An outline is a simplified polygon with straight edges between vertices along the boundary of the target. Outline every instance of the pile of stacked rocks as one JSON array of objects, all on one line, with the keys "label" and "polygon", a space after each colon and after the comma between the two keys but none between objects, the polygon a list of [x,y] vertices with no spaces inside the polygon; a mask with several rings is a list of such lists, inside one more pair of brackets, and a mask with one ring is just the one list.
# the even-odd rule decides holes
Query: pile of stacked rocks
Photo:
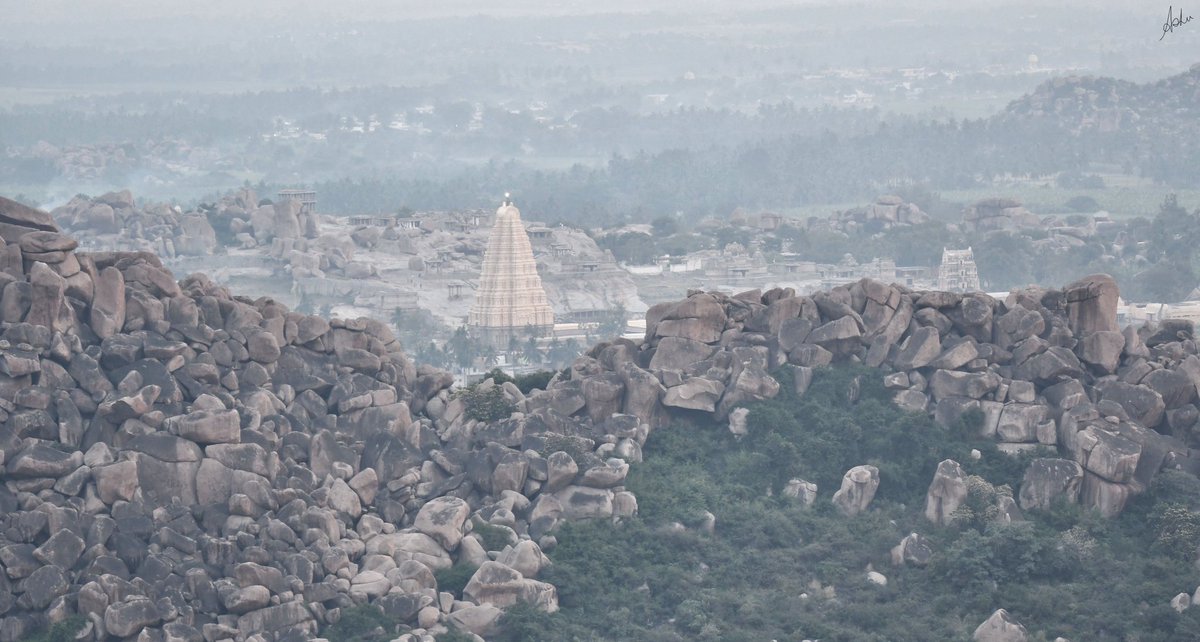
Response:
[{"label": "pile of stacked rocks", "polygon": [[930,222],[932,219],[915,204],[905,202],[900,197],[892,195],[878,196],[875,202],[870,205],[844,210],[831,215],[828,220],[829,225],[848,234],[864,233],[875,233],[895,227],[918,225]]},{"label": "pile of stacked rocks", "polygon": [[[366,319],[331,321],[290,311],[273,300],[237,298],[199,274],[177,282],[152,253],[76,251],[77,241],[59,231],[50,215],[0,198],[0,591],[0,641],[20,641],[46,625],[79,613],[88,622],[80,640],[307,640],[353,605],[373,603],[413,629],[406,639],[427,639],[447,625],[484,635],[496,628],[501,609],[520,601],[556,610],[555,587],[535,579],[547,562],[541,547],[553,545],[552,526],[573,517],[633,515],[637,501],[621,487],[629,460],[639,452],[648,429],[626,416],[587,425],[613,438],[592,440],[551,408],[539,411],[512,386],[503,387],[509,403],[522,411],[495,425],[464,419],[465,401],[449,393],[452,375],[410,362],[386,325]],[[458,563],[477,568],[461,595],[439,591],[434,572]]]},{"label": "pile of stacked rocks", "polygon": [[570,377],[529,398],[528,404],[595,422],[616,411],[635,416],[645,425],[660,426],[672,411],[703,411],[728,420],[734,433],[748,430],[740,404],[777,395],[779,383],[767,373],[786,365],[794,368],[797,391],[804,392],[814,369],[840,360],[878,367],[898,406],[931,415],[948,427],[966,416],[982,417],[980,430],[1010,454],[1039,448],[1054,456],[1033,461],[1019,495],[1024,508],[1043,508],[1059,498],[1080,502],[1109,516],[1119,514],[1130,496],[1144,489],[1164,466],[1194,473],[1200,468],[1200,454],[1196,453],[1200,362],[1190,322],[1176,320],[1121,330],[1116,327],[1117,284],[1107,275],[1094,275],[1060,289],[1030,289],[1014,292],[1003,302],[981,293],[918,292],[869,280],[802,297],[787,289],[737,294],[693,292],[684,301],[657,305],[648,311],[646,338],[639,344],[626,339],[597,345],[574,365]]},{"label": "pile of stacked rocks", "polygon": [[276,203],[261,201],[252,189],[243,188],[213,203],[203,204],[194,210],[184,211],[180,207],[160,203],[139,206],[130,191],[113,192],[93,198],[78,196],[50,213],[83,246],[119,251],[145,251],[168,261],[184,257],[202,257],[233,252],[247,257],[260,256],[263,261],[296,278],[320,278],[332,273],[354,279],[378,276],[373,266],[354,261],[356,239],[321,233],[319,215],[303,211],[299,201],[287,200]]},{"label": "pile of stacked rocks", "polygon": [[[483,381],[469,397],[452,392],[452,375],[410,362],[386,326],[370,319],[332,320],[298,314],[272,300],[235,297],[200,274],[179,281],[147,252],[81,252],[46,213],[0,198],[0,641],[21,640],[40,627],[78,613],[87,621],[81,640],[306,640],[355,605],[371,603],[412,628],[402,639],[425,640],[448,625],[488,636],[506,607],[524,601],[549,611],[558,608],[555,587],[538,580],[561,520],[632,517],[638,502],[623,484],[649,433],[679,414],[708,413],[738,432],[750,431],[745,404],[779,394],[775,368],[791,367],[797,392],[804,394],[816,368],[840,361],[876,366],[898,404],[949,425],[971,416],[1009,452],[1042,447],[1052,455],[1032,461],[1019,492],[1020,508],[1038,509],[1065,498],[1114,515],[1165,466],[1195,472],[1200,364],[1190,322],[1118,330],[1115,319],[1117,287],[1108,276],[1090,276],[1061,290],[1025,289],[999,301],[982,294],[917,292],[868,280],[805,297],[785,289],[729,295],[699,292],[649,310],[645,340],[600,343],[542,389],[525,395],[513,385]],[[975,481],[949,460],[939,467],[926,506],[929,519],[945,524]],[[882,479],[871,465],[850,469],[833,500],[846,515],[866,509]],[[459,564],[476,568],[461,595],[439,590],[435,572]],[[483,422],[471,399],[499,397],[512,411],[505,419]],[[905,564],[928,559],[928,546],[914,533],[894,553]],[[811,504],[819,489],[796,479],[783,492]],[[995,492],[999,515],[1020,518],[1014,499]]]},{"label": "pile of stacked rocks", "polygon": [[967,231],[986,232],[1000,230],[1009,231],[1028,228],[1043,228],[1043,222],[1041,218],[1024,207],[1021,202],[1014,199],[997,197],[980,200],[968,207],[963,213],[963,225]]},{"label": "pile of stacked rocks", "polygon": [[[53,218],[85,245],[125,251],[147,251],[167,259],[179,256],[212,254],[219,245],[216,233],[204,211],[185,212],[177,206],[162,204],[138,206],[131,192],[125,190],[106,194],[93,198],[77,196],[51,212]],[[242,205],[231,198],[230,206]]]}]

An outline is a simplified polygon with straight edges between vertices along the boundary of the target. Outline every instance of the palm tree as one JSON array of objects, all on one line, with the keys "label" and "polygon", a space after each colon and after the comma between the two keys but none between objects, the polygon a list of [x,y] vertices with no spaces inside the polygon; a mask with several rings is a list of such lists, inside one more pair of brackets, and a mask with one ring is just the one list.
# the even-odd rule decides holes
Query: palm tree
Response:
[{"label": "palm tree", "polygon": [[524,347],[523,356],[525,362],[532,365],[542,363],[543,356],[539,349],[537,337],[531,335],[527,340]]},{"label": "palm tree", "polygon": [[485,349],[483,355],[483,359],[486,367],[496,366],[499,361],[499,355],[496,349],[493,346],[489,345]]}]

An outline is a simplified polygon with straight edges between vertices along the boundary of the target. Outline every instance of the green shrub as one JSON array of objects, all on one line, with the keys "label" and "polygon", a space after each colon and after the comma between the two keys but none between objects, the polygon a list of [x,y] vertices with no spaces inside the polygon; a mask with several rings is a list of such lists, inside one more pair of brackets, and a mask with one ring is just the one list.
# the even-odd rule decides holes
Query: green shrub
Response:
[{"label": "green shrub", "polygon": [[587,441],[583,438],[555,433],[548,433],[545,438],[544,444],[540,452],[543,457],[547,457],[555,452],[561,451],[567,453],[576,463],[581,471],[600,463],[599,459],[587,445]]},{"label": "green shrub", "polygon": [[437,642],[474,642],[475,639],[473,635],[468,632],[462,631],[450,626],[447,631],[436,636]]},{"label": "green shrub", "polygon": [[[978,434],[977,417],[968,416],[957,426],[942,428],[924,414],[906,414],[892,405],[877,370],[842,366],[818,369],[808,394],[796,399],[786,369],[777,374],[783,390],[776,399],[748,404],[750,435],[737,441],[722,423],[697,415],[652,432],[644,447],[645,462],[632,466],[625,485],[638,497],[639,515],[616,524],[604,519],[560,525],[551,564],[538,579],[556,585],[561,609],[556,614],[514,610],[505,615],[500,640],[608,641],[753,640],[905,641],[964,640],[1000,605],[1029,629],[1031,639],[1161,642],[1195,639],[1200,608],[1177,614],[1167,604],[1176,593],[1200,585],[1200,571],[1168,553],[1190,549],[1194,513],[1163,507],[1200,498],[1200,481],[1164,472],[1149,492],[1132,499],[1120,519],[1102,519],[1096,511],[1062,501],[1046,511],[1028,513],[1026,523],[994,523],[995,496],[1018,487],[1029,457],[1009,457]],[[923,517],[924,497],[938,463],[949,457],[961,463],[967,473],[986,480],[967,501],[973,519],[953,528],[936,528]],[[849,520],[839,514],[829,500],[847,469],[866,462],[880,467],[881,485],[870,510]],[[927,568],[892,567],[888,551],[914,530],[928,538],[934,553]],[[821,495],[812,507],[802,507],[777,491],[792,476],[819,483]],[[888,587],[871,586],[864,577],[868,564],[889,577]],[[705,510],[716,515],[716,531],[708,535],[695,527]],[[570,437],[551,437],[544,454],[578,445]],[[857,401],[846,393],[858,377]],[[978,461],[968,455],[973,447],[983,454]]]},{"label": "green shrub", "polygon": [[476,571],[478,567],[468,564],[460,563],[447,568],[440,569],[435,571],[434,575],[437,585],[439,591],[449,592],[457,596],[461,596],[461,593]]},{"label": "green shrub", "polygon": [[1155,544],[1171,557],[1182,560],[1194,559],[1200,546],[1200,513],[1193,512],[1183,505],[1177,504],[1165,504],[1158,508],[1155,520],[1156,528]]},{"label": "green shrub", "polygon": [[398,631],[399,625],[387,617],[378,606],[365,604],[344,610],[339,621],[323,630],[322,635],[331,642],[383,642],[393,639]]},{"label": "green shrub", "polygon": [[513,382],[523,394],[528,394],[536,389],[545,389],[553,377],[558,373],[552,370],[543,370],[535,372],[517,376]]},{"label": "green shrub", "polygon": [[499,368],[495,368],[483,375],[482,379],[492,379],[497,386],[507,382],[513,383],[523,394],[528,394],[535,389],[544,389],[549,382],[558,372],[554,370],[541,370],[530,373],[513,376]]},{"label": "green shrub", "polygon": [[517,407],[505,397],[503,390],[500,386],[493,386],[482,390],[478,385],[462,388],[457,394],[465,403],[465,413],[468,418],[487,423],[497,422],[509,418]]},{"label": "green shrub", "polygon": [[569,639],[564,633],[560,619],[524,602],[519,602],[506,610],[500,621],[502,633],[497,636],[489,637],[494,642],[528,642],[553,641]]},{"label": "green shrub", "polygon": [[492,370],[484,374],[481,381],[489,378],[492,379],[495,384],[499,386],[507,382],[512,382],[516,381],[513,377],[500,368],[493,368]]},{"label": "green shrub", "polygon": [[692,599],[682,601],[675,610],[675,621],[676,627],[692,635],[698,634],[708,623],[708,616],[709,610],[701,601]]},{"label": "green shrub", "polygon": [[472,532],[479,537],[483,546],[486,551],[498,551],[513,543],[511,537],[510,531],[502,527],[485,522],[474,522]]},{"label": "green shrub", "polygon": [[73,642],[76,634],[83,630],[87,622],[83,616],[79,615],[72,615],[60,622],[54,624],[30,638],[27,638],[27,642]]},{"label": "green shrub", "polygon": [[1154,478],[1148,496],[1156,502],[1184,505],[1193,510],[1200,510],[1200,479],[1193,475],[1179,470],[1164,469]]}]

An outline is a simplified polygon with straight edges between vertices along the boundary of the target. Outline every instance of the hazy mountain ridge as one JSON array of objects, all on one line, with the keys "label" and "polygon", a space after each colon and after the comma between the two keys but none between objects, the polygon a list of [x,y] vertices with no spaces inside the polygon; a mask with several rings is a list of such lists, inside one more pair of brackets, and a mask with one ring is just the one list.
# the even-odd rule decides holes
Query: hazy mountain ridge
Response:
[{"label": "hazy mountain ridge", "polygon": [[1109,77],[1070,76],[1049,80],[1030,93],[1011,103],[997,118],[1056,118],[1064,127],[1078,135],[1094,131],[1136,131],[1158,136],[1193,131],[1200,122],[1200,64],[1196,64],[1189,71],[1152,82],[1140,84]]}]

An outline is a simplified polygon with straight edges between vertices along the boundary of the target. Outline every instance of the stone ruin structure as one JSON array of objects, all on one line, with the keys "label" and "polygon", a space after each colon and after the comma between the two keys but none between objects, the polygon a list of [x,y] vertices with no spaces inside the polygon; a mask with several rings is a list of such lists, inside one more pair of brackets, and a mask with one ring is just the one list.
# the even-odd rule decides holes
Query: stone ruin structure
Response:
[{"label": "stone ruin structure", "polygon": [[481,276],[474,304],[469,313],[468,326],[484,340],[498,346],[506,346],[511,336],[520,336],[531,331],[537,336],[547,335],[553,328],[554,316],[540,278],[528,235],[522,223],[519,210],[507,198],[497,211],[483,263]]}]

